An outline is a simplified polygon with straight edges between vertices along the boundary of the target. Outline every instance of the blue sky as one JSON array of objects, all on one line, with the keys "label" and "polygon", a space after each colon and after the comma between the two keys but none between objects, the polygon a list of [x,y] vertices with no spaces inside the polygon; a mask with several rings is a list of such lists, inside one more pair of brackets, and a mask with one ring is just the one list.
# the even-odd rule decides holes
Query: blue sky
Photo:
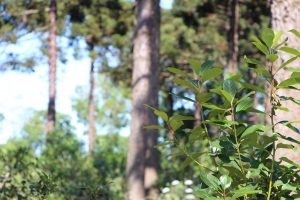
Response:
[{"label": "blue sky", "polygon": [[[5,143],[10,138],[19,135],[24,124],[35,110],[46,110],[48,99],[48,67],[46,62],[38,65],[33,73],[22,73],[14,71],[0,72],[0,90],[1,94],[0,103],[0,112],[4,115],[5,119],[0,122],[0,144]],[[58,63],[57,86],[57,111],[71,116],[73,125],[76,126],[77,130],[78,136],[84,140],[87,140],[83,133],[85,129],[81,124],[77,123],[76,113],[72,109],[72,99],[75,95],[75,89],[80,86],[84,86],[88,84],[89,71],[86,66],[90,63],[88,58],[84,58],[80,60],[74,60],[71,51],[68,51],[67,56],[68,61],[66,64]],[[0,59],[2,50],[11,51],[23,55],[39,52],[38,48],[40,44],[38,40],[32,39],[32,35],[22,38],[23,42],[17,44],[4,47],[0,47]],[[173,0],[161,0],[161,7],[170,10]],[[122,135],[128,135],[130,129],[126,128],[122,131]],[[67,43],[62,39],[57,43],[62,44]]]}]

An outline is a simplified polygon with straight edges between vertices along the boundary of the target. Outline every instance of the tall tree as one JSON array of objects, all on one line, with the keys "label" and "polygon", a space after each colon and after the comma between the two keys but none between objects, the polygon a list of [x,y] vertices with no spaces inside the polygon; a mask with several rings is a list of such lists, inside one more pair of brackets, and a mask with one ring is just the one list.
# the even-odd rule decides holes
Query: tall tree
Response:
[{"label": "tall tree", "polygon": [[157,119],[151,110],[146,108],[145,104],[156,107],[158,106],[158,87],[159,65],[160,21],[160,13],[159,0],[138,0],[136,6],[136,20],[137,20],[134,39],[133,62],[132,87],[132,102],[131,125],[131,133],[129,139],[129,145],[127,163],[127,170],[128,196],[129,200],[141,200],[145,199],[146,193],[145,188],[148,189],[152,187],[157,178],[157,153],[154,147],[158,135],[157,131],[144,129],[144,126],[158,124]]},{"label": "tall tree", "polygon": [[[299,39],[295,38],[291,33],[288,33],[288,30],[295,29],[299,29],[300,21],[300,0],[271,0],[271,14],[272,18],[271,22],[272,28],[276,31],[281,31],[289,35],[289,40],[287,41],[287,45],[296,49],[300,49],[300,43]],[[300,107],[291,103],[287,101],[281,102],[282,106],[288,108],[290,112],[288,113],[280,110],[276,111],[275,123],[280,121],[283,119],[291,121],[299,120]],[[300,150],[300,146],[298,144],[298,151],[294,152],[281,149],[277,149],[277,156],[280,157],[285,156],[297,163],[300,164],[300,158],[299,154]],[[299,91],[295,90],[279,90],[278,93],[279,96],[291,96],[296,99],[300,99],[300,95]],[[284,126],[279,124],[277,130],[286,136],[294,135],[292,137],[300,141],[300,137],[290,130]],[[289,78],[291,73],[288,69],[284,69],[284,70],[277,74],[275,78],[280,82]],[[283,54],[279,64],[289,59],[289,56],[287,54]],[[298,59],[291,64],[300,69],[300,60]],[[300,128],[299,124],[295,124],[296,128]]]},{"label": "tall tree", "polygon": [[48,133],[54,130],[55,126],[55,119],[56,111],[55,107],[56,95],[56,66],[57,56],[56,37],[57,27],[56,23],[57,11],[57,7],[56,0],[51,0],[50,3],[50,17],[49,15],[50,22],[49,43],[49,49],[50,47],[49,56],[49,100],[48,104],[47,121],[47,125],[46,129],[47,133]]},{"label": "tall tree", "polygon": [[227,15],[228,19],[227,24],[226,30],[227,28],[228,51],[229,55],[228,56],[228,69],[229,73],[236,74],[238,71],[238,47],[239,33],[238,29],[239,19],[239,7],[238,0],[228,0],[227,11]]}]

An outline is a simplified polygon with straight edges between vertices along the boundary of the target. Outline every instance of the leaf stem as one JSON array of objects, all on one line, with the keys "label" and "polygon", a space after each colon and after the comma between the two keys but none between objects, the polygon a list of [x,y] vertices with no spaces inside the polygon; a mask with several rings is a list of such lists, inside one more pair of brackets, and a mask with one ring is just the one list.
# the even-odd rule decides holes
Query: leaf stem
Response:
[{"label": "leaf stem", "polygon": [[[242,163],[241,155],[240,150],[240,143],[238,141],[237,133],[235,124],[234,125],[233,123],[233,128],[235,139],[236,145],[236,149],[238,154],[239,160],[239,164],[241,168],[243,174],[245,174],[245,171],[243,166]],[[231,113],[232,121],[235,123],[235,112],[234,107],[232,102],[231,105]]]},{"label": "leaf stem", "polygon": [[[275,93],[275,80],[273,72],[274,68],[274,64],[272,63],[270,67],[271,81],[270,99],[271,109],[270,117],[271,121],[272,131],[272,135],[275,131],[274,121],[275,109],[273,104]],[[273,146],[272,155],[272,161],[270,175],[269,186],[267,200],[270,200],[271,198],[272,189],[273,185],[273,176],[274,170],[275,156],[276,150],[275,145],[275,141],[273,141],[272,146]]]}]

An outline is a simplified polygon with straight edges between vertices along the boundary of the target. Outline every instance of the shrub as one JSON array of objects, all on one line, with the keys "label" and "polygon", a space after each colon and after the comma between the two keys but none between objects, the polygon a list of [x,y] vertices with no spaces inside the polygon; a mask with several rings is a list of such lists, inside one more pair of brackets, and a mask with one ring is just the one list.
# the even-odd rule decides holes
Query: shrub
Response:
[{"label": "shrub", "polygon": [[[245,62],[264,80],[270,83],[270,91],[266,91],[260,87],[243,80],[241,75],[229,75],[223,82],[220,76],[224,70],[214,66],[213,61],[207,61],[202,64],[190,59],[191,73],[174,68],[168,68],[168,71],[175,74],[174,83],[194,93],[195,98],[176,95],[177,97],[200,105],[202,118],[200,125],[192,129],[182,129],[183,125],[194,117],[178,115],[169,116],[163,111],[150,107],[154,112],[158,116],[167,124],[167,128],[160,126],[151,126],[147,128],[167,129],[169,133],[169,141],[159,144],[159,146],[167,145],[165,148],[177,149],[186,156],[183,167],[193,163],[197,165],[202,183],[195,194],[198,198],[205,199],[271,199],[300,198],[300,188],[299,165],[285,156],[275,160],[276,150],[280,148],[290,150],[295,148],[292,144],[282,144],[280,140],[286,140],[293,143],[300,144],[299,142],[276,131],[276,126],[281,123],[296,132],[300,132],[291,122],[283,120],[275,124],[273,119],[278,109],[285,110],[280,105],[280,100],[289,99],[293,103],[299,103],[292,97],[279,97],[276,93],[278,89],[296,88],[292,85],[300,84],[300,69],[294,69],[291,78],[278,83],[275,79],[275,74],[279,73],[293,61],[299,58],[300,52],[290,47],[283,46],[286,40],[278,44],[282,33],[267,29],[263,31],[260,39],[256,38],[253,43],[258,50],[264,54],[266,61],[261,61],[251,58],[245,57]],[[270,105],[272,112],[258,110],[253,107],[255,93],[264,94]],[[250,113],[260,114],[264,117],[270,117],[270,124],[258,123],[253,125],[243,116],[249,116]],[[279,68],[275,68],[275,63],[283,52],[289,54],[293,57],[281,64]],[[194,152],[192,146],[196,143],[204,141],[208,141],[206,147],[200,152]],[[188,136],[188,141],[184,143],[177,139],[177,134],[183,132]],[[212,161],[198,162],[205,156]],[[300,36],[299,32],[292,30],[296,37]],[[208,85],[214,85],[214,88],[207,88]],[[206,163],[210,163],[209,167]]]}]

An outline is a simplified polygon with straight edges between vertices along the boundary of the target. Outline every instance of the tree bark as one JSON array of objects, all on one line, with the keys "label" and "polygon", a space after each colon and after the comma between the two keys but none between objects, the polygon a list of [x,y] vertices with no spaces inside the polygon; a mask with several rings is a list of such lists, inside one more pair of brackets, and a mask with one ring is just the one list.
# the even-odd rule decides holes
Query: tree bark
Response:
[{"label": "tree bark", "polygon": [[158,106],[159,56],[160,30],[159,26],[160,22],[160,15],[159,0],[138,0],[136,6],[136,16],[137,22],[135,31],[133,59],[132,92],[131,132],[129,139],[128,155],[127,160],[127,174],[128,196],[129,200],[142,200],[146,198],[146,191],[151,191],[158,177],[157,173],[158,157],[158,153],[154,146],[157,142],[158,133],[156,130],[144,129],[144,126],[149,125],[154,125],[158,123],[157,119],[151,110],[143,106],[146,104],[156,107]]},{"label": "tree bark", "polygon": [[95,113],[94,96],[94,88],[95,84],[94,79],[94,61],[91,57],[90,75],[90,83],[89,100],[89,147],[88,151],[90,155],[92,153],[94,149],[95,139]]},{"label": "tree bark", "polygon": [[228,59],[228,72],[233,74],[237,74],[238,70],[238,45],[239,35],[238,31],[239,17],[239,9],[238,0],[228,0],[227,15],[228,19],[227,26],[227,35],[229,56]]},{"label": "tree bark", "polygon": [[[298,49],[300,49],[300,40],[287,31],[294,28],[299,30],[300,26],[300,0],[271,0],[271,10],[272,28],[276,31],[281,31],[288,35],[289,39],[287,43],[288,46]],[[275,123],[279,121],[284,120],[296,121],[300,119],[299,115],[300,111],[300,106],[288,101],[281,102],[282,106],[288,108],[291,112],[285,112],[280,110],[276,110]],[[299,154],[300,150],[300,146],[298,144],[297,148],[298,148],[296,152],[290,150],[280,149],[277,150],[277,158],[285,156],[297,163],[300,164],[300,158]],[[296,140],[300,141],[300,136],[284,126],[280,125],[276,126],[276,130],[282,134],[296,139]],[[279,96],[290,96],[296,99],[300,99],[300,95],[299,91],[293,90],[279,90],[278,93]],[[289,78],[291,73],[287,69],[283,69],[275,77],[278,82],[280,82]],[[287,60],[291,56],[282,52],[281,60],[275,65],[279,66],[279,64]],[[290,65],[300,68],[300,60],[298,59]],[[300,129],[299,123],[293,125]],[[285,141],[281,141],[279,142],[286,143]]]},{"label": "tree bark", "polygon": [[50,22],[49,43],[49,73],[49,99],[48,106],[47,119],[46,132],[48,133],[52,132],[55,128],[56,114],[55,104],[56,98],[56,63],[57,57],[56,36],[57,29],[56,22],[56,0],[51,0],[50,3]]}]

